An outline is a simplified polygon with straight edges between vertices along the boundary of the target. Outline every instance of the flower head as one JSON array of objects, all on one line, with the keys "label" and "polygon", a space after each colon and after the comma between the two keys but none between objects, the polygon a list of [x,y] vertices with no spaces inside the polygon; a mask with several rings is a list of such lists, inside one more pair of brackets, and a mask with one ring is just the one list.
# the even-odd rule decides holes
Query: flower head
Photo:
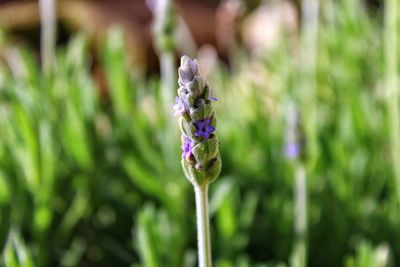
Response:
[{"label": "flower head", "polygon": [[297,143],[287,143],[284,148],[284,152],[285,156],[289,159],[294,159],[298,157],[300,153],[300,145]]},{"label": "flower head", "polygon": [[203,136],[207,140],[208,140],[210,135],[215,131],[215,127],[211,125],[211,121],[210,119],[206,119],[204,120],[200,120],[196,122],[195,122],[197,130],[195,133],[195,136],[199,137]]},{"label": "flower head", "polygon": [[183,145],[181,147],[183,152],[182,154],[182,158],[188,159],[191,155],[192,154],[192,150],[193,146],[192,141],[190,138],[186,137],[185,136]]},{"label": "flower head", "polygon": [[179,89],[177,90],[178,96],[175,101],[173,108],[175,115],[181,115],[179,122],[181,131],[182,151],[182,158],[181,162],[186,177],[196,186],[211,182],[217,178],[221,171],[221,160],[219,150],[219,141],[215,131],[215,126],[216,120],[211,101],[218,101],[212,94],[211,88],[205,80],[200,76],[199,69],[199,65],[196,59],[191,59],[184,55],[181,59],[181,64],[178,70],[179,77],[178,79]]}]

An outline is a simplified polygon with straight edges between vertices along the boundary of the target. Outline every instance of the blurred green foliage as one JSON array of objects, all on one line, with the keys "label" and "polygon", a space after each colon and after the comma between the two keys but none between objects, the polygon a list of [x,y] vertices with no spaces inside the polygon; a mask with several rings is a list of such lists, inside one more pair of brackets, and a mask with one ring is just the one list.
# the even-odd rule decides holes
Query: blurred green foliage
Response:
[{"label": "blurred green foliage", "polygon": [[[159,79],[139,77],[132,72],[125,55],[122,32],[114,28],[109,34],[100,52],[101,64],[105,72],[110,98],[102,98],[91,74],[87,41],[83,35],[76,35],[66,47],[58,51],[56,69],[49,75],[42,74],[34,54],[23,46],[13,47],[2,37],[3,59],[0,63],[0,248],[0,266],[8,267],[85,266],[196,267],[196,235],[193,191],[181,172],[178,131],[167,135],[166,120],[173,119],[161,109]],[[387,113],[382,85],[383,69],[382,21],[372,16],[363,8],[349,8],[344,0],[331,9],[323,4],[318,42],[317,61],[317,141],[319,153],[314,167],[307,172],[309,197],[308,266],[380,267],[400,265],[400,223],[389,150]],[[216,104],[223,165],[222,176],[211,186],[210,199],[213,256],[216,267],[281,267],[289,265],[294,243],[293,220],[293,168],[283,155],[285,106],[298,95],[298,65],[292,45],[283,37],[280,45],[260,58],[249,58],[238,52],[234,67],[229,70],[222,63],[217,65],[209,78],[215,94],[220,100]],[[174,144],[176,151],[169,151],[166,144]]]}]

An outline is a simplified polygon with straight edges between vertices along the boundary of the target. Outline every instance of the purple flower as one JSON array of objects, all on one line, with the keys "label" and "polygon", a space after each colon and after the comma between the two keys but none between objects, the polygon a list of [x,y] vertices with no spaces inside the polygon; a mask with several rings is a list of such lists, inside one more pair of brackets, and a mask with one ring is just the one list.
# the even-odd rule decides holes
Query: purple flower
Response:
[{"label": "purple flower", "polygon": [[218,98],[214,97],[212,93],[212,88],[210,88],[210,97],[211,101],[218,101]]},{"label": "purple flower", "polygon": [[186,108],[186,106],[184,102],[178,97],[176,97],[175,102],[175,103],[172,108],[173,108],[174,112],[174,116],[181,115],[185,112]]},{"label": "purple flower", "polygon": [[300,141],[299,122],[299,114],[294,104],[292,104],[288,106],[288,110],[286,116],[286,125],[285,142],[284,153],[286,158],[289,159],[293,159],[297,158],[300,154],[302,149]]},{"label": "purple flower", "polygon": [[206,140],[208,140],[210,135],[211,134],[215,131],[215,127],[211,125],[210,126],[211,121],[210,119],[206,119],[204,120],[200,120],[195,123],[197,128],[197,131],[195,132],[195,136],[199,137],[202,136],[206,138]]},{"label": "purple flower", "polygon": [[287,143],[285,146],[284,150],[285,156],[289,159],[293,159],[297,157],[300,153],[300,145],[297,143]]},{"label": "purple flower", "polygon": [[186,137],[185,138],[184,143],[181,147],[183,152],[181,157],[186,159],[190,157],[192,153],[193,143],[192,145],[192,140],[190,138]]}]

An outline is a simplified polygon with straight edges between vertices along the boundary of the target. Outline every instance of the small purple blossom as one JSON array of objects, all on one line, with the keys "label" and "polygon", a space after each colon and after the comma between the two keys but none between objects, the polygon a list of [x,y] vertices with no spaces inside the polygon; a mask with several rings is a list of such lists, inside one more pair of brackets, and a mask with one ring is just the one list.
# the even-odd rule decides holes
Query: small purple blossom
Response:
[{"label": "small purple blossom", "polygon": [[181,147],[183,152],[182,154],[182,158],[188,159],[191,155],[192,154],[192,150],[193,146],[191,138],[185,137],[184,143]]},{"label": "small purple blossom", "polygon": [[300,155],[301,151],[301,143],[299,143],[300,138],[299,127],[299,114],[295,106],[293,104],[288,106],[288,110],[286,116],[286,131],[285,136],[286,134],[285,141],[284,154],[287,159],[294,159],[298,157]]},{"label": "small purple blossom", "polygon": [[289,159],[294,159],[299,156],[300,152],[300,145],[297,143],[287,143],[284,148],[284,152],[285,156]]},{"label": "small purple blossom", "polygon": [[200,120],[195,123],[197,128],[197,131],[195,132],[195,136],[199,137],[201,136],[205,137],[206,140],[208,140],[210,135],[211,134],[215,131],[215,127],[211,125],[211,120],[210,119],[206,119],[204,120]]},{"label": "small purple blossom", "polygon": [[172,108],[173,108],[174,112],[174,116],[181,115],[185,112],[186,108],[186,106],[184,102],[178,97],[177,98],[176,96],[175,103]]},{"label": "small purple blossom", "polygon": [[210,97],[211,101],[218,101],[218,98],[214,97],[212,93],[212,88],[210,88]]}]

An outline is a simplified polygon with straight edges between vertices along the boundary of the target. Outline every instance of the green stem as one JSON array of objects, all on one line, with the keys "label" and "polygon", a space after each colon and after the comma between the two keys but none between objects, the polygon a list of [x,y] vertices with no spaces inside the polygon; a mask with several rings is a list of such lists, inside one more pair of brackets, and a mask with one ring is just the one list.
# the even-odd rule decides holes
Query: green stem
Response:
[{"label": "green stem", "polygon": [[49,72],[52,68],[54,64],[55,52],[56,30],[56,0],[39,0],[40,8],[41,30],[41,57],[43,69],[45,72]]},{"label": "green stem", "polygon": [[317,114],[316,70],[317,66],[318,38],[319,6],[319,0],[302,0],[302,20],[300,46],[300,78],[300,103],[303,107],[302,114],[304,114],[304,122],[305,132],[307,139],[307,144],[306,148],[308,152],[309,158],[308,166],[313,169],[318,153],[318,149]]},{"label": "green stem", "polygon": [[294,194],[295,210],[295,232],[296,236],[295,249],[296,261],[295,266],[302,267],[307,266],[307,183],[305,169],[301,163],[297,163],[295,167],[295,190]]},{"label": "green stem", "polygon": [[165,51],[160,54],[160,61],[161,83],[161,98],[162,106],[165,117],[165,135],[164,140],[173,140],[168,142],[163,142],[163,153],[166,163],[170,166],[174,166],[176,162],[174,155],[177,144],[174,140],[177,140],[174,138],[172,139],[168,137],[177,136],[177,129],[171,125],[172,119],[172,115],[171,108],[174,102],[174,97],[176,78],[175,70],[176,70],[174,53]]},{"label": "green stem", "polygon": [[211,252],[210,236],[209,225],[208,202],[208,183],[203,184],[205,185],[194,186],[195,191],[196,205],[197,228],[198,238],[198,251],[199,267],[212,267]]},{"label": "green stem", "polygon": [[399,107],[398,82],[397,78],[398,72],[397,65],[398,67],[397,55],[397,7],[397,0],[386,0],[385,17],[385,48],[386,70],[386,84],[388,111],[390,127],[390,131],[391,149],[393,170],[395,178],[396,187],[398,203],[400,206],[400,164],[399,166],[400,158],[400,136]]},{"label": "green stem", "polygon": [[175,71],[176,69],[174,55],[170,52],[162,52],[160,55],[160,63],[161,81],[162,89],[161,95],[164,108],[165,111],[168,112],[167,114],[171,113],[171,106],[174,102],[175,80],[176,82]]}]

